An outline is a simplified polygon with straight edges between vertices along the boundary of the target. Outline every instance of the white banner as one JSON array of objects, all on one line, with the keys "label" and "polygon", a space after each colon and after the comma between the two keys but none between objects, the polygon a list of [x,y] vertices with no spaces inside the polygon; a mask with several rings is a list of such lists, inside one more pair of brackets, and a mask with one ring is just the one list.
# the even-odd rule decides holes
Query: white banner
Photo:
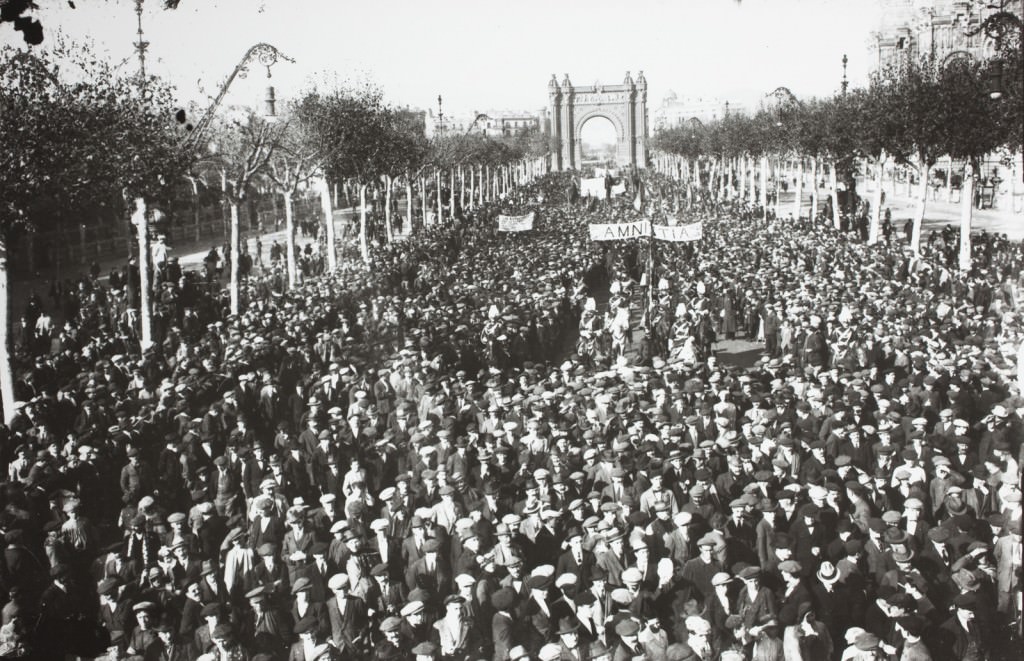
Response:
[{"label": "white banner", "polygon": [[644,220],[627,223],[605,224],[589,224],[590,238],[594,241],[602,241],[649,237],[650,236],[651,228],[649,221]]},{"label": "white banner", "polygon": [[596,177],[594,178],[585,178],[581,179],[580,188],[580,197],[595,197],[603,199],[605,196],[605,179],[602,177]]},{"label": "white banner", "polygon": [[653,231],[656,239],[673,242],[682,242],[699,241],[702,237],[702,222],[682,225],[653,225]]},{"label": "white banner", "polygon": [[682,242],[699,241],[702,237],[702,222],[675,226],[665,225],[651,225],[649,221],[643,220],[627,223],[605,224],[589,224],[590,240],[597,241],[603,241],[650,237],[653,229],[653,235],[655,239],[672,242]]},{"label": "white banner", "polygon": [[498,232],[520,232],[532,230],[535,216],[534,211],[528,214],[519,216],[498,215]]}]

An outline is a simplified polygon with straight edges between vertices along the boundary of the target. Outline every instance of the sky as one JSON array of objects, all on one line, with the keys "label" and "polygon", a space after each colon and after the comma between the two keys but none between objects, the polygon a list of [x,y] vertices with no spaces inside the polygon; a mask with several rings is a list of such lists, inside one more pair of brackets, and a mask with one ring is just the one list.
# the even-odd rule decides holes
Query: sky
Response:
[{"label": "sky", "polygon": [[[648,105],[652,110],[671,89],[682,98],[718,98],[749,107],[776,87],[787,86],[799,97],[831,94],[840,86],[843,53],[849,56],[848,75],[852,85],[865,81],[870,64],[868,42],[879,21],[879,0],[518,0],[503,2],[458,0],[181,0],[177,10],[163,10],[161,0],[144,0],[143,26],[148,42],[147,69],[174,82],[183,101],[208,101],[251,45],[267,41],[296,61],[276,64],[270,82],[259,65],[243,80],[233,83],[225,104],[257,104],[269,83],[275,86],[278,99],[286,99],[319,80],[369,80],[382,87],[390,103],[434,109],[440,93],[446,114],[500,109],[537,110],[547,105],[547,83],[554,72],[560,81],[567,72],[574,84],[620,83],[628,70],[635,78],[642,69],[649,84]],[[134,49],[136,18],[133,0],[74,0],[74,10],[66,0],[36,0],[47,39],[59,32],[74,42],[90,41],[97,53],[131,71],[139,68]],[[0,43],[21,46],[20,35],[5,25],[0,31]]]}]

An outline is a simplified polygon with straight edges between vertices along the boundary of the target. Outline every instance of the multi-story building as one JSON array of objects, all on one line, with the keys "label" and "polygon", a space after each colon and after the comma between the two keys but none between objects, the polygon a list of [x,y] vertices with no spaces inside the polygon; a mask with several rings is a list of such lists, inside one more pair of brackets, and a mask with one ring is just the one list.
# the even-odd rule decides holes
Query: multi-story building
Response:
[{"label": "multi-story building", "polygon": [[428,138],[441,133],[465,134],[474,133],[491,136],[512,136],[531,129],[543,130],[546,123],[546,110],[535,111],[495,110],[473,111],[469,113],[444,113],[440,116],[436,110],[427,110],[426,115],[426,134]]},{"label": "multi-story building", "polygon": [[[995,12],[1004,11],[1024,17],[1020,0],[1004,0],[1001,7],[998,0],[880,0],[881,8],[878,30],[872,33],[869,40],[869,55],[876,70],[905,61],[928,57],[943,65],[957,59],[984,60],[994,55],[995,43],[982,29],[983,22]],[[1020,154],[995,153],[983,160],[980,172],[974,173],[978,180],[976,191],[985,204],[1019,213],[1024,205],[1024,192],[1020,184],[1024,165]],[[964,163],[943,158],[930,175],[934,177],[956,177]],[[893,177],[913,178],[917,176],[892,164]],[[1008,156],[1010,161],[1009,168],[1004,163]]]},{"label": "multi-story building", "polygon": [[678,96],[674,91],[670,90],[661,103],[652,113],[652,123],[655,131],[679,126],[688,121],[695,119],[702,123],[707,123],[724,117],[731,112],[740,113],[744,112],[742,106],[715,98],[684,98],[680,100]]},{"label": "multi-story building", "polygon": [[[871,34],[869,45],[874,66],[879,69],[905,58],[933,57],[940,63],[959,57],[985,59],[993,53],[993,43],[979,30],[985,18],[999,10],[987,0],[881,0],[880,24],[877,31]],[[1021,15],[1020,2],[1006,2],[1005,10]]]}]

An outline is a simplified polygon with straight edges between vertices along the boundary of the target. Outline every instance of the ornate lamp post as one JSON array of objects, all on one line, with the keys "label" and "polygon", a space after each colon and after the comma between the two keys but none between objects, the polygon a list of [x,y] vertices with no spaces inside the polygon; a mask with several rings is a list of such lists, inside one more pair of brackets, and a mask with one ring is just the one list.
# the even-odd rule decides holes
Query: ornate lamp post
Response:
[{"label": "ornate lamp post", "polygon": [[[266,68],[267,78],[271,79],[271,67],[280,60],[294,63],[293,59],[286,56],[273,46],[267,43],[261,42],[249,48],[221,87],[213,102],[193,128],[185,127],[190,130],[185,142],[186,147],[194,147],[209,128],[211,122],[234,80],[247,77],[250,65],[254,60]],[[270,86],[267,90],[267,96],[265,102],[268,116],[276,115],[274,87]]]}]

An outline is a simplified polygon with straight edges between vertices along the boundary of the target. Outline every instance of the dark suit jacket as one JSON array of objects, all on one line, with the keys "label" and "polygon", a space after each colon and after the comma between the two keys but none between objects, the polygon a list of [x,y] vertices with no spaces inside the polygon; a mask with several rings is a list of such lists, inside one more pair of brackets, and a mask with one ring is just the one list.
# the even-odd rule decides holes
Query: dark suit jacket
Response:
[{"label": "dark suit jacket", "polygon": [[330,625],[330,638],[343,653],[357,654],[361,649],[356,641],[366,632],[368,624],[366,604],[360,598],[350,595],[346,597],[345,612],[341,613],[337,597],[331,597],[326,604]]},{"label": "dark suit jacket", "polygon": [[582,562],[577,564],[571,549],[562,553],[558,558],[555,574],[556,577],[566,573],[574,575],[578,578],[577,584],[583,586],[589,585],[591,570],[596,562],[596,557],[591,551],[581,550]]},{"label": "dark suit jacket", "polygon": [[780,626],[789,626],[797,623],[798,619],[798,610],[801,603],[806,602],[812,602],[812,596],[804,581],[801,581],[793,591],[787,596],[784,587],[780,593],[778,600],[778,614]]},{"label": "dark suit jacket", "polygon": [[422,588],[439,597],[447,596],[450,592],[450,587],[452,579],[451,570],[439,552],[434,564],[433,572],[428,572],[426,566],[426,560],[422,558],[414,563],[407,572],[406,582],[410,591],[418,587]]},{"label": "dark suit jacket", "polygon": [[493,615],[491,626],[494,649],[493,661],[506,661],[510,650],[519,640],[515,630],[517,630],[515,622],[510,616],[503,612],[498,612]]},{"label": "dark suit jacket", "polygon": [[292,622],[296,623],[305,618],[312,617],[316,619],[318,623],[318,639],[324,639],[330,635],[331,631],[330,619],[326,605],[321,602],[314,602],[310,601],[304,615],[300,616],[298,612],[297,602],[292,604],[290,614]]}]

